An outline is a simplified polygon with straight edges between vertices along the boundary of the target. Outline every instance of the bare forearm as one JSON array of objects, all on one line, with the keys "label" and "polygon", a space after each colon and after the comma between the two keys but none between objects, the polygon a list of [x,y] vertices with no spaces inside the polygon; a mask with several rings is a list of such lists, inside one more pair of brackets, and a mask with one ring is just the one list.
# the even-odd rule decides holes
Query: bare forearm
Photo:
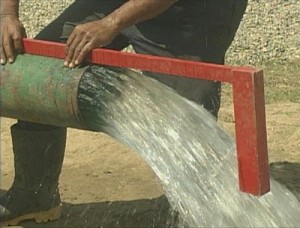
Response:
[{"label": "bare forearm", "polygon": [[1,6],[0,4],[1,8],[1,16],[12,15],[17,16],[18,18],[19,12],[19,0],[1,0]]},{"label": "bare forearm", "polygon": [[102,19],[97,21],[89,22],[81,25],[77,25],[69,37],[66,44],[66,49],[67,55],[65,61],[65,65],[71,67],[71,68],[81,63],[89,52],[94,48],[107,46],[121,31],[130,26],[154,17],[165,11],[178,0],[128,0],[117,9]]},{"label": "bare forearm", "polygon": [[119,8],[107,16],[105,20],[110,20],[111,24],[117,28],[120,31],[130,26],[144,21],[153,18],[157,16],[166,10],[179,0],[129,0]]}]

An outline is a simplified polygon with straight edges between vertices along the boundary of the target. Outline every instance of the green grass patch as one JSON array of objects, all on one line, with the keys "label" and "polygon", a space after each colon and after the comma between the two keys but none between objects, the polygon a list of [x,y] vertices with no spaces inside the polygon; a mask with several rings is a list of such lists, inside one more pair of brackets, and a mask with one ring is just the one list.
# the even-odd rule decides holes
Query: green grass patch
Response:
[{"label": "green grass patch", "polygon": [[[266,104],[283,102],[288,101],[300,103],[300,63],[294,62],[276,63],[278,62],[269,62],[256,67],[264,70],[264,78],[265,100]],[[232,102],[232,88],[230,84],[224,84],[222,91],[222,102]]]},{"label": "green grass patch", "polygon": [[300,103],[300,64],[295,62],[279,63],[271,62],[266,64],[265,63],[264,71],[265,91],[265,95],[266,103],[275,103],[279,102],[288,101]]}]

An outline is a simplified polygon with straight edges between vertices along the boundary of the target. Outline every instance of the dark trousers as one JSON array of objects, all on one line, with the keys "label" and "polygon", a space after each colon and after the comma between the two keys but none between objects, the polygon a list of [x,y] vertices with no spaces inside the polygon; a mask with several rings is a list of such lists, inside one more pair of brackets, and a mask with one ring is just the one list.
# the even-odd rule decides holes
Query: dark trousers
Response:
[{"label": "dark trousers", "polygon": [[[187,59],[219,64],[223,64],[226,51],[233,40],[247,5],[247,0],[181,0],[168,10],[157,17],[126,29],[119,34],[111,44],[106,47],[112,49],[121,50],[129,45],[138,53],[160,56]],[[126,0],[77,0],[72,4],[57,18],[42,30],[36,37],[36,39],[60,42],[66,42],[70,34],[76,25],[90,21],[99,20],[123,4]],[[190,100],[202,105],[210,112],[217,117],[220,105],[221,82],[202,80],[183,77],[150,73],[151,72],[144,72],[147,76],[152,77],[172,88],[180,94]],[[19,121],[22,126],[31,126],[39,129],[39,125],[27,122]]]}]

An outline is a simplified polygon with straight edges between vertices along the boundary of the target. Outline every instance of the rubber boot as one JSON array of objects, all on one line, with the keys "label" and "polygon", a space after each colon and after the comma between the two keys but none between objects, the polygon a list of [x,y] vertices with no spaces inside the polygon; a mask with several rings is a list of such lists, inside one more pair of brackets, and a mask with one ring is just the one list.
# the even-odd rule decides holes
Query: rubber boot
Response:
[{"label": "rubber boot", "polygon": [[58,189],[58,181],[62,166],[64,155],[66,139],[66,128],[53,127],[42,130],[30,131],[21,129],[16,123],[11,128],[14,155],[15,173],[14,181],[11,188],[7,191],[5,195],[0,198],[0,222],[1,226],[16,225],[25,220],[34,220],[38,223],[52,221],[58,219],[61,214],[62,206]]}]

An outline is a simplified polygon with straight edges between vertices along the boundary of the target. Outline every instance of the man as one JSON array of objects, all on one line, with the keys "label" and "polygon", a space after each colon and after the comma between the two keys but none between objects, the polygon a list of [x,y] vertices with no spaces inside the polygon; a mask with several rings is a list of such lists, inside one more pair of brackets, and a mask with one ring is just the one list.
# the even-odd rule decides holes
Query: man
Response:
[{"label": "man", "polygon": [[[120,50],[131,44],[137,53],[197,60],[212,63],[223,64],[226,52],[232,41],[244,13],[248,0],[125,0],[77,0],[64,11],[60,16],[47,26],[37,35],[35,39],[47,40],[66,43],[66,51],[65,66],[71,68],[81,64],[84,60],[88,52],[95,48],[103,47]],[[34,219],[38,222],[59,219],[61,210],[61,202],[58,189],[58,181],[63,161],[66,138],[66,129],[47,125],[18,121],[11,129],[15,162],[15,178],[12,186],[0,200],[0,218],[2,224],[16,224],[26,219]],[[220,106],[220,83],[216,82],[148,73],[148,77],[153,77],[176,90],[181,95],[203,106],[216,117]],[[23,51],[22,40],[25,35],[25,30],[18,17],[19,5],[19,0],[1,0],[1,64],[14,63],[15,53]]]}]

